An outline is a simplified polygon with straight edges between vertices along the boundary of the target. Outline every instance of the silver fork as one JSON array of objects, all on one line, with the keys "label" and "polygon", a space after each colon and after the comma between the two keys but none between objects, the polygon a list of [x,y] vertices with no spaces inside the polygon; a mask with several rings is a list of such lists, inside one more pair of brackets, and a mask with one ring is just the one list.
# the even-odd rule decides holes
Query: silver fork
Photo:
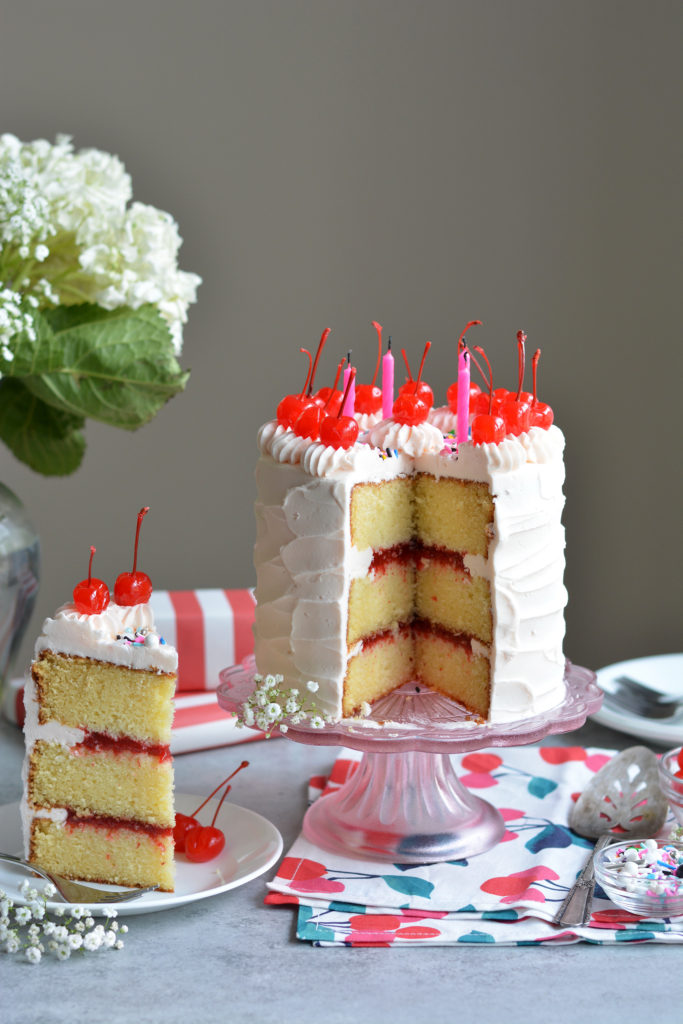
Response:
[{"label": "silver fork", "polygon": [[73,904],[111,904],[134,900],[149,892],[156,890],[157,885],[140,888],[121,890],[109,892],[67,879],[60,875],[45,870],[25,860],[15,856],[0,852],[0,860],[24,867],[53,883],[64,901]]},{"label": "silver fork", "polygon": [[621,708],[642,717],[649,718],[669,718],[675,715],[683,706],[682,700],[671,697],[626,676],[620,676],[609,680],[611,689],[603,689],[605,701],[616,708]]}]

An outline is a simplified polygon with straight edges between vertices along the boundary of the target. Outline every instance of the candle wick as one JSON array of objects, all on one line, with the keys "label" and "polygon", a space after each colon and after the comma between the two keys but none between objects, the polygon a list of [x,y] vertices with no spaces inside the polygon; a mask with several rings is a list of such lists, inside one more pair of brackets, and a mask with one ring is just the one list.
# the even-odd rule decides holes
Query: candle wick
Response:
[{"label": "candle wick", "polygon": [[391,336],[389,336],[388,341],[388,350],[390,353],[391,349]]},{"label": "candle wick", "polygon": [[347,356],[347,363],[350,365],[352,350],[349,350]]}]

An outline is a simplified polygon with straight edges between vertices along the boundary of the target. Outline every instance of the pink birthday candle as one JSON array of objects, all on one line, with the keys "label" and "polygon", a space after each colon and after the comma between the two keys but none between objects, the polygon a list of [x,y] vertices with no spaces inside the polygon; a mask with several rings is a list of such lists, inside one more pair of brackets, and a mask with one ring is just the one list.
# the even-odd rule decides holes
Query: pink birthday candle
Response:
[{"label": "pink birthday candle", "polygon": [[347,359],[347,366],[344,371],[343,384],[344,384],[345,400],[342,409],[342,415],[345,416],[353,417],[355,409],[355,381],[356,371],[350,362],[351,353],[349,351]]},{"label": "pink birthday candle", "polygon": [[457,428],[456,437],[458,445],[468,440],[469,408],[470,394],[470,375],[469,354],[465,347],[458,354],[457,403]]},{"label": "pink birthday candle", "polygon": [[388,340],[388,349],[382,360],[382,410],[384,419],[391,419],[394,401],[394,358],[391,351],[391,337]]}]

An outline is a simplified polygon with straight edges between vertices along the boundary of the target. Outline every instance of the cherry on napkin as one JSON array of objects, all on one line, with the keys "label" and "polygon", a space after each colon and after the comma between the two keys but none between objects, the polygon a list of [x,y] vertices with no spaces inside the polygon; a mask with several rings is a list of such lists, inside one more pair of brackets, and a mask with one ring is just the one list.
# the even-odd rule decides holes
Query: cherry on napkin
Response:
[{"label": "cherry on napkin", "polygon": [[[526,944],[588,941],[602,944],[629,941],[683,942],[683,918],[641,919],[614,906],[597,886],[590,924],[585,927],[559,928],[550,922],[582,867],[594,843],[573,833],[567,825],[568,809],[596,771],[616,753],[591,747],[502,747],[452,757],[460,781],[499,808],[507,829],[500,843],[490,851],[467,859],[423,865],[402,865],[348,857],[319,848],[300,836],[280,865],[265,902],[298,905],[297,937],[317,945],[407,945],[471,943]],[[328,778],[311,778],[309,793],[311,801],[335,790],[355,770],[361,753],[343,749]]]}]

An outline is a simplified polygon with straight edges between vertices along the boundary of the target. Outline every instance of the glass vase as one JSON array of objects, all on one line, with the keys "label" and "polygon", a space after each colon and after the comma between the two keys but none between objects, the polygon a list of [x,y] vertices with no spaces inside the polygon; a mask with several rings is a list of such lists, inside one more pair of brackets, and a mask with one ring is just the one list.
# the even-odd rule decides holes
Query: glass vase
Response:
[{"label": "glass vase", "polygon": [[20,501],[8,488],[0,483],[0,702],[20,644],[30,619],[38,592],[40,557],[40,544],[38,536]]}]

